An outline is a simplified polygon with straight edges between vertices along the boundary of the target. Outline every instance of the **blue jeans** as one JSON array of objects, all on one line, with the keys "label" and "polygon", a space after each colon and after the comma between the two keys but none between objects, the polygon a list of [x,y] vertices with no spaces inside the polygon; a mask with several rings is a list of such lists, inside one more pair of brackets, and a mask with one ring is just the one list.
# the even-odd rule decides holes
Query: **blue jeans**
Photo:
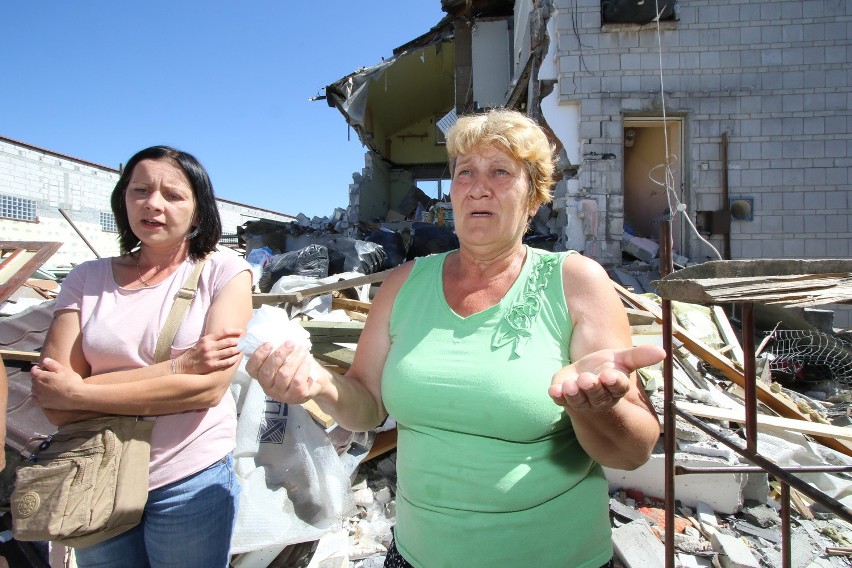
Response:
[{"label": "blue jeans", "polygon": [[150,492],[141,523],[129,531],[92,546],[74,550],[79,568],[151,568],[193,568],[228,567],[230,543],[236,517],[239,489],[239,484],[234,473],[232,457],[229,455],[208,468],[188,477]]}]

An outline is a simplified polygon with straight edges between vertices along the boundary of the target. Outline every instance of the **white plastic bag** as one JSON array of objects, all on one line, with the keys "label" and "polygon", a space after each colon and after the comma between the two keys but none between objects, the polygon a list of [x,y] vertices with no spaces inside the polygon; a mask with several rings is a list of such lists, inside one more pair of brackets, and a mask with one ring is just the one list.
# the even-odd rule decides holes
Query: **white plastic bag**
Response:
[{"label": "white plastic bag", "polygon": [[[339,527],[344,517],[354,506],[350,488],[350,475],[325,432],[300,405],[289,405],[277,402],[267,397],[259,384],[246,373],[243,364],[236,372],[231,389],[237,403],[238,419],[236,448],[234,452],[235,469],[242,488],[231,550],[234,554],[316,540],[330,530]],[[256,311],[240,344],[240,349],[249,356],[264,341],[277,345],[287,339],[309,343],[307,332],[296,323],[281,318],[282,309],[265,306]]]}]

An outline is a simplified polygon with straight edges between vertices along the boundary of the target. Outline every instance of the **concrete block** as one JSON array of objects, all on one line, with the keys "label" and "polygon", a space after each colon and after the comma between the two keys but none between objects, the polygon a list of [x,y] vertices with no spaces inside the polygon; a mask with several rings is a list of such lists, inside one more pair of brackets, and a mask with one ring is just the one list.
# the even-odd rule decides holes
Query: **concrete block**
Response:
[{"label": "concrete block", "polygon": [[665,547],[652,531],[650,525],[644,520],[633,521],[614,530],[612,534],[612,541],[615,552],[626,568],[663,568],[665,564]]},{"label": "concrete block", "polygon": [[622,238],[622,250],[635,257],[646,262],[650,262],[657,256],[659,249],[659,245],[654,241],[640,237],[633,236],[625,233]]},{"label": "concrete block", "polygon": [[[682,504],[694,508],[699,501],[707,504],[715,511],[726,514],[733,514],[741,510],[743,503],[743,488],[746,482],[747,477],[744,473],[733,472],[721,474],[694,474],[675,476],[675,496]],[[661,453],[656,453],[641,467],[631,471],[603,468],[611,489],[632,488],[640,490],[647,495],[661,499],[665,499],[665,456]],[[681,453],[676,453],[675,464],[692,467],[729,465],[724,460]]]},{"label": "concrete block", "polygon": [[717,533],[711,536],[711,543],[715,551],[719,553],[719,559],[723,568],[760,568],[760,562],[755,557],[747,545],[739,538],[720,533]]},{"label": "concrete block", "polygon": [[719,528],[717,517],[711,506],[704,502],[698,501],[695,508],[695,515],[705,532],[710,533],[715,532],[715,530]]},{"label": "concrete block", "polygon": [[683,568],[709,568],[713,567],[712,560],[708,558],[680,553],[676,553],[676,566]]}]

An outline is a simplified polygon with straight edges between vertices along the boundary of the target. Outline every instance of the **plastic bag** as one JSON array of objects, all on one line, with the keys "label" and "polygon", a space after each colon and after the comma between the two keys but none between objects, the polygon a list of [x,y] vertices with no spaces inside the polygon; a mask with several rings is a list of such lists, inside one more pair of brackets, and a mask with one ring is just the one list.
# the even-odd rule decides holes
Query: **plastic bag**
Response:
[{"label": "plastic bag", "polygon": [[370,242],[342,237],[330,239],[325,244],[328,249],[329,265],[329,275],[347,272],[357,272],[363,274],[372,274],[381,270],[387,255],[380,245]]},{"label": "plastic bag", "polygon": [[459,242],[455,233],[448,228],[428,223],[416,222],[412,224],[412,236],[407,255],[408,260],[423,256],[453,250],[459,247]]},{"label": "plastic bag", "polygon": [[299,250],[275,255],[271,257],[264,270],[260,282],[260,291],[269,292],[272,285],[284,276],[292,275],[319,278],[323,278],[329,275],[329,266],[328,249],[321,245],[312,244]]},{"label": "plastic bag", "polygon": [[288,339],[299,345],[304,345],[310,350],[311,346],[309,333],[297,323],[290,320],[285,310],[270,305],[263,305],[256,310],[246,327],[246,332],[239,340],[237,347],[248,359],[259,346],[266,342],[272,343],[276,347]]},{"label": "plastic bag", "polygon": [[252,281],[253,290],[254,289],[259,286],[264,271],[269,264],[273,256],[272,250],[268,247],[264,247],[252,249],[246,256],[246,261],[251,265]]},{"label": "plastic bag", "polygon": [[[354,506],[350,488],[350,473],[325,432],[300,405],[287,405],[268,398],[257,381],[253,380],[245,371],[243,362],[232,381],[231,389],[237,404],[238,418],[236,447],[234,453],[235,470],[242,489],[231,548],[234,554],[317,540],[325,533],[337,527]],[[307,332],[296,323],[287,320],[284,310],[262,305],[247,326],[247,334],[239,344],[244,353],[253,353],[255,348],[266,341],[277,345],[285,339],[308,341]]]},{"label": "plastic bag", "polygon": [[405,262],[406,258],[405,248],[402,235],[397,232],[386,229],[380,229],[373,232],[364,239],[368,242],[371,242],[381,246],[386,255],[386,258],[380,269],[385,270],[393,268]]}]

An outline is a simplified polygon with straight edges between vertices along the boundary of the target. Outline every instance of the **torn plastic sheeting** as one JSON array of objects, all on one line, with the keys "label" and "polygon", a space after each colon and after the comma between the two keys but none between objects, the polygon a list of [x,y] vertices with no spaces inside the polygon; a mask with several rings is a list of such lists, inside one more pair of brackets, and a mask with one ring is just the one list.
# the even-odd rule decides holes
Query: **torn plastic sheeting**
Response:
[{"label": "torn plastic sheeting", "polygon": [[380,80],[388,66],[392,64],[395,59],[389,59],[375,66],[357,71],[327,87],[326,92],[328,99],[333,102],[347,118],[349,123],[363,128],[369,92],[369,80]]},{"label": "torn plastic sheeting", "polygon": [[259,283],[261,292],[267,293],[276,281],[285,276],[304,276],[316,278],[326,278],[329,274],[329,253],[327,247],[320,245],[312,244],[299,250],[273,255],[263,270]]}]

